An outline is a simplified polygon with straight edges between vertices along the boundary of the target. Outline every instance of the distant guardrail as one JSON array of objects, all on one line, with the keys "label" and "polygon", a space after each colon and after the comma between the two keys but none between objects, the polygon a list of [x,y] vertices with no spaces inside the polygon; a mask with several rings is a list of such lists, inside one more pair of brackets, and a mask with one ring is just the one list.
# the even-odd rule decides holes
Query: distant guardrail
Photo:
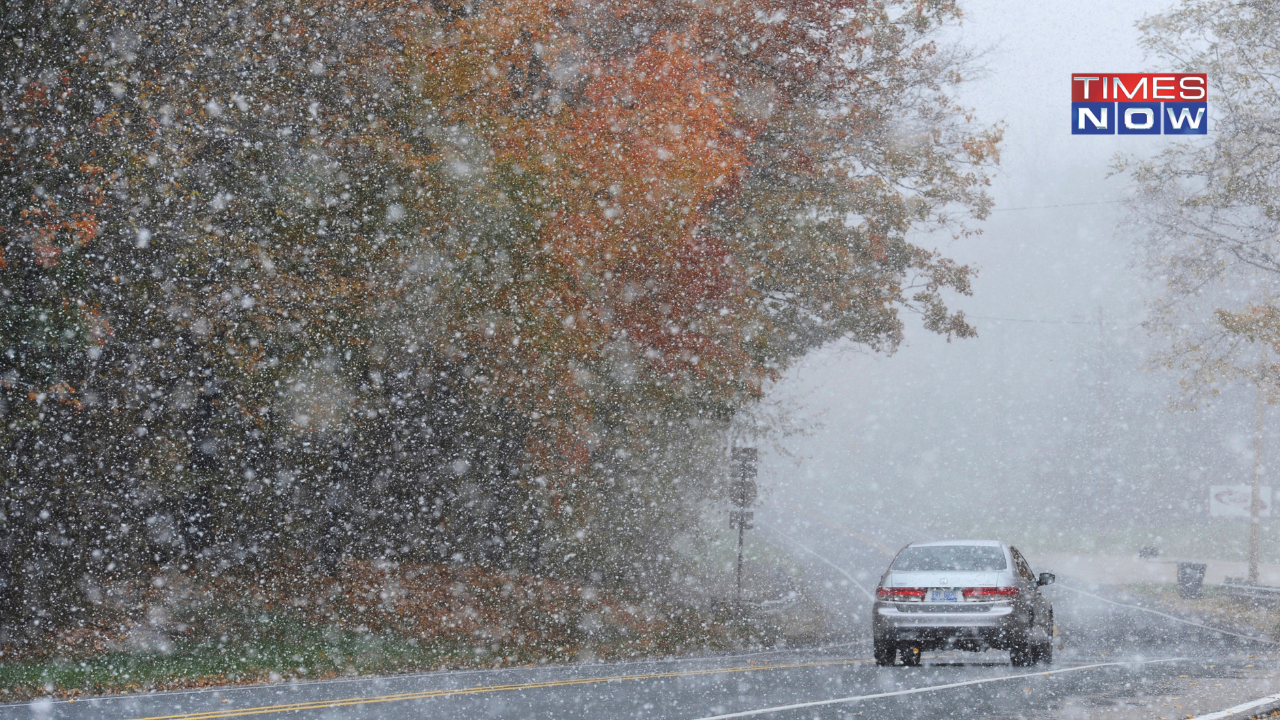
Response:
[{"label": "distant guardrail", "polygon": [[1240,578],[1226,578],[1220,587],[1224,591],[1231,596],[1260,602],[1280,604],[1280,587],[1253,585]]},{"label": "distant guardrail", "polygon": [[798,593],[793,592],[784,597],[775,600],[753,601],[743,601],[742,604],[746,606],[757,608],[761,615],[774,615],[797,603],[798,597]]}]

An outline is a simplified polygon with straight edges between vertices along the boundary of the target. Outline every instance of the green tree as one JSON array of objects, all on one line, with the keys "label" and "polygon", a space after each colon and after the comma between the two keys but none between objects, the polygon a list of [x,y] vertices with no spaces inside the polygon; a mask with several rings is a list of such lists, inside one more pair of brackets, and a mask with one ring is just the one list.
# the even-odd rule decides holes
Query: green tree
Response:
[{"label": "green tree", "polygon": [[1207,73],[1210,79],[1211,137],[1173,144],[1151,159],[1122,159],[1117,169],[1131,173],[1135,194],[1128,204],[1132,226],[1137,232],[1148,272],[1163,287],[1148,325],[1153,334],[1168,341],[1153,361],[1182,374],[1183,404],[1193,407],[1209,400],[1229,384],[1245,381],[1257,391],[1249,578],[1256,582],[1264,410],[1280,389],[1274,352],[1280,339],[1274,321],[1280,278],[1280,101],[1280,15],[1274,3],[1186,0],[1171,10],[1140,22],[1145,49],[1176,71]]},{"label": "green tree", "polygon": [[1156,361],[1182,370],[1192,397],[1214,392],[1221,382],[1258,365],[1250,350],[1257,333],[1242,335],[1237,324],[1220,321],[1251,306],[1271,306],[1280,274],[1280,191],[1280,144],[1275,140],[1280,124],[1280,92],[1275,73],[1280,64],[1277,42],[1280,18],[1270,4],[1188,0],[1166,13],[1147,18],[1140,24],[1146,49],[1173,70],[1209,73],[1212,136],[1173,144],[1151,159],[1122,159],[1117,168],[1131,174],[1135,193],[1129,204],[1132,227],[1142,242],[1143,259],[1152,277],[1163,285],[1163,293],[1153,306],[1152,330],[1171,339],[1167,349]]}]

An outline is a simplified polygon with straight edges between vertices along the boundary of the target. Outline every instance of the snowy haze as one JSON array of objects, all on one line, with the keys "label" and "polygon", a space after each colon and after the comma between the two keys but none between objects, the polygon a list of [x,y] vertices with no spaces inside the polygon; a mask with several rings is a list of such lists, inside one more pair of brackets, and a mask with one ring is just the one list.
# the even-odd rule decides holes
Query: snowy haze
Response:
[{"label": "snowy haze", "polygon": [[1155,292],[1135,265],[1135,248],[1120,224],[1127,179],[1108,176],[1116,152],[1150,154],[1169,141],[1161,137],[1072,136],[1068,130],[1070,73],[1162,70],[1142,54],[1135,21],[1168,8],[1170,3],[1018,3],[989,1],[966,3],[966,18],[957,33],[971,47],[986,48],[984,76],[968,84],[961,99],[985,122],[1005,122],[1001,169],[992,187],[996,208],[979,236],[957,240],[937,236],[920,242],[979,269],[973,297],[955,300],[978,328],[979,338],[949,343],[920,329],[918,318],[907,317],[907,341],[894,356],[876,356],[849,345],[829,347],[794,366],[770,394],[808,434],[779,439],[763,464],[764,483],[775,490],[765,502],[841,501],[903,521],[927,521],[937,535],[986,530],[1033,544],[1046,527],[1082,535],[1098,527],[1133,528],[1135,537],[1207,523],[1208,484],[1249,482],[1252,395],[1242,389],[1228,390],[1213,406],[1191,413],[1169,409],[1178,388],[1174,374],[1144,367],[1157,342],[1139,325]]}]

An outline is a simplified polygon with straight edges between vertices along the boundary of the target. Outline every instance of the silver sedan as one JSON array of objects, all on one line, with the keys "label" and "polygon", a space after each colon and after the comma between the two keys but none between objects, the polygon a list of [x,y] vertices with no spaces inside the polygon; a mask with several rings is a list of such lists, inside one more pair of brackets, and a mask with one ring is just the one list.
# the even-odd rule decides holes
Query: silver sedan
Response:
[{"label": "silver sedan", "polygon": [[904,665],[919,665],[922,650],[949,648],[982,651],[990,648],[1008,650],[1012,664],[1020,666],[1052,662],[1053,607],[1039,589],[1055,581],[1052,572],[1035,575],[1018,549],[999,541],[966,540],[956,541],[913,543],[900,550],[879,583],[873,614],[874,655],[878,665],[892,665],[900,655]]}]

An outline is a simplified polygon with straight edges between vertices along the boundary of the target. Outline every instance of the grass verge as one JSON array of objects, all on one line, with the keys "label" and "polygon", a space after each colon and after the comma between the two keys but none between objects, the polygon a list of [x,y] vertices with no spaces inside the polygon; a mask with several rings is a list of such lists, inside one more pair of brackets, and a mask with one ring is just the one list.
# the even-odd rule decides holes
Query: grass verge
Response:
[{"label": "grass verge", "polygon": [[99,600],[87,615],[53,629],[14,638],[0,646],[0,702],[50,695],[68,696],[469,667],[494,667],[580,660],[650,657],[734,647],[727,624],[698,609],[633,598],[599,588],[543,578],[457,567],[378,562],[348,562],[332,576],[314,571],[304,558],[292,558],[271,566],[227,571],[156,569],[149,575],[93,589]]},{"label": "grass verge", "polygon": [[1126,601],[1210,626],[1247,635],[1280,639],[1280,608],[1229,595],[1219,586],[1207,585],[1203,587],[1202,597],[1194,599],[1182,598],[1175,584],[1126,584],[1117,588],[1122,594],[1116,601]]}]

